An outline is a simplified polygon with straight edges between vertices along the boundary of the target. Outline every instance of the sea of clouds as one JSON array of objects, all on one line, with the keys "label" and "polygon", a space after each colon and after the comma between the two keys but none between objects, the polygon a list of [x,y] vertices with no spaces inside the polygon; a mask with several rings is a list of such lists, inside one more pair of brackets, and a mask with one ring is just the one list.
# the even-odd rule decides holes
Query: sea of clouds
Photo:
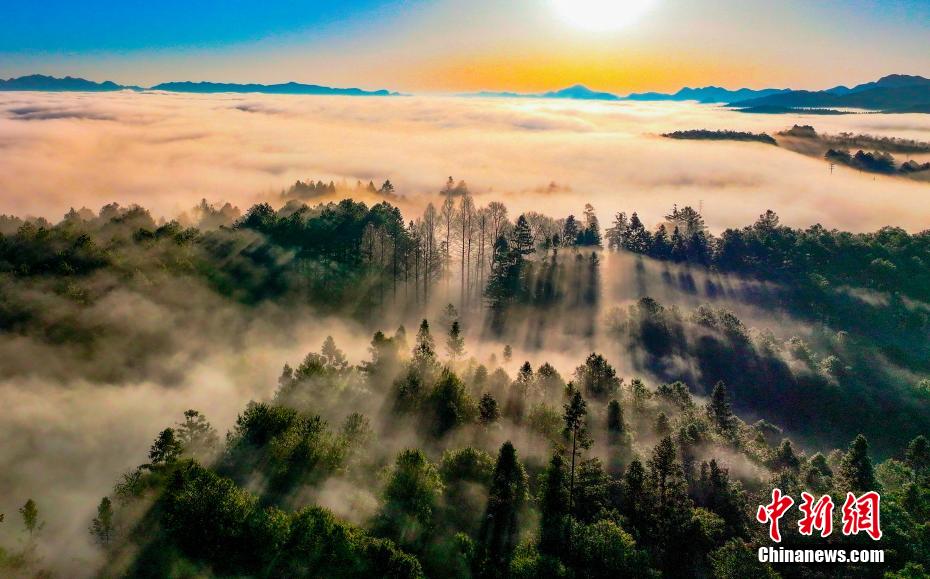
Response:
[{"label": "sea of clouds", "polygon": [[647,224],[657,223],[673,204],[702,205],[712,229],[746,224],[768,208],[777,211],[786,225],[805,226],[815,223],[861,232],[892,224],[915,232],[926,228],[930,205],[927,183],[830,167],[824,160],[759,143],[674,141],[659,136],[668,131],[703,128],[775,132],[799,124],[813,124],[820,132],[852,131],[930,141],[930,115],[865,114],[837,116],[740,114],[714,105],[429,97],[376,98],[256,95],[203,95],[121,92],[97,94],[57,93],[0,93],[0,213],[39,215],[56,220],[72,206],[99,207],[108,202],[139,203],[162,215],[173,216],[201,199],[230,201],[242,207],[274,197],[297,179],[391,181],[415,208],[422,195],[434,195],[449,175],[466,180],[480,202],[496,198],[506,201],[513,214],[542,207],[556,217],[579,212],[585,201],[593,204],[604,222],[617,210],[638,211]]}]

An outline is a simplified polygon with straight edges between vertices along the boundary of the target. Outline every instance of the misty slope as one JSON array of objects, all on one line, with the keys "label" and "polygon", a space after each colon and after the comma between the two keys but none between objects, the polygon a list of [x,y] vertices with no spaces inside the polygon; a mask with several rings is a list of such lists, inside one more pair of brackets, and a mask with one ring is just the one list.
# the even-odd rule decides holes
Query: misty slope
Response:
[{"label": "misty slope", "polygon": [[[76,379],[127,388],[150,380],[169,388],[184,377],[187,366],[221,345],[248,363],[247,321],[261,317],[285,337],[296,318],[328,312],[372,328],[350,359],[332,341],[282,370],[277,391],[242,410],[225,445],[218,445],[195,415],[154,443],[147,466],[129,471],[113,494],[112,535],[94,535],[106,548],[81,556],[119,572],[314,576],[314,569],[340,567],[351,577],[390,567],[400,576],[483,576],[487,569],[513,567],[516,576],[536,576],[542,568],[627,574],[717,569],[741,561],[760,537],[747,509],[776,481],[789,487],[839,491],[875,476],[898,505],[896,529],[916,529],[924,511],[921,455],[904,449],[928,428],[928,279],[929,237],[888,227],[871,235],[785,227],[769,212],[752,225],[711,235],[696,210],[676,207],[657,228],[647,229],[636,215],[618,215],[603,234],[593,207],[560,220],[534,212],[511,219],[500,202],[475,208],[465,184],[450,181],[437,201],[412,221],[389,203],[258,204],[245,213],[204,203],[179,221],[159,223],[139,207],[73,211],[59,224],[0,217],[0,375],[9,380],[35,376],[66,388]],[[872,568],[877,573],[927,559],[923,538],[903,532],[893,536],[889,566]],[[584,425],[594,444],[578,451],[577,512],[563,512],[570,443]],[[18,486],[15,462],[4,456],[7,519],[31,494],[42,509],[41,488]],[[64,542],[40,542],[55,531],[57,514],[43,512],[50,525],[37,535],[40,559],[55,562]],[[43,564],[9,547],[5,564],[33,570]],[[659,479],[675,480],[674,501],[654,503]],[[508,525],[487,527],[488,504],[501,506]],[[567,422],[567,412],[579,394],[586,419]],[[417,327],[425,316],[431,324],[413,332],[370,333],[380,328]],[[594,555],[605,542],[619,549],[607,561]],[[860,458],[892,459],[874,473]],[[668,510],[660,518],[647,517],[637,504]],[[687,551],[669,548],[695,536],[702,538]],[[566,553],[560,544],[588,545],[585,551]],[[841,452],[859,432],[868,438]],[[643,492],[641,501],[629,501],[630,488]],[[782,444],[782,431],[797,442]]]}]

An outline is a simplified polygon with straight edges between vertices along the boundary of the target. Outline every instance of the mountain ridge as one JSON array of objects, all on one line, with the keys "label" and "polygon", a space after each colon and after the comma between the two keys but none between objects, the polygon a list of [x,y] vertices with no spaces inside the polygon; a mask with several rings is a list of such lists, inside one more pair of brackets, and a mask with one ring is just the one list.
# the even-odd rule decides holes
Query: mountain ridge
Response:
[{"label": "mountain ridge", "polygon": [[121,85],[111,81],[97,82],[77,77],[66,76],[61,78],[38,74],[0,80],[0,91],[80,92],[113,92],[125,90],[139,91],[158,90],[169,92],[198,93],[204,94],[229,92],[236,93],[331,95],[358,96],[394,96],[400,94],[384,89],[370,91],[358,88],[337,88],[320,85],[291,82],[267,85],[255,83],[222,83],[203,81],[198,82],[188,81],[177,81],[162,83],[146,88],[133,85]]},{"label": "mountain ridge", "polygon": [[752,99],[728,102],[728,106],[739,109],[777,108],[788,109],[823,108],[854,108],[886,112],[895,112],[899,111],[918,112],[930,108],[930,79],[920,76],[895,74],[886,76],[875,81],[861,84],[851,88],[842,85],[821,91],[798,90],[769,95]]}]

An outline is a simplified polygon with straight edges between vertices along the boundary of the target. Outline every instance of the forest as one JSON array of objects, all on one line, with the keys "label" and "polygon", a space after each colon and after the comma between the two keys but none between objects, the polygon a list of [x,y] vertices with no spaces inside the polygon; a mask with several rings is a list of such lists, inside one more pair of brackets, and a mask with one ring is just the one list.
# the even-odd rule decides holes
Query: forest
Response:
[{"label": "forest", "polygon": [[[71,210],[60,222],[0,216],[0,376],[36,375],[50,382],[70,375],[98,385],[176,379],[168,360],[195,346],[151,321],[142,329],[100,317],[121,295],[143,296],[172,310],[187,332],[235,341],[237,315],[263,315],[268,309],[340,317],[364,329],[367,355],[353,358],[333,336],[299,359],[286,359],[270,396],[245,403],[228,430],[210,425],[210,408],[191,408],[153,433],[151,447],[98,495],[86,524],[95,552],[71,563],[101,577],[419,577],[494,578],[721,577],[924,577],[930,569],[930,233],[889,227],[870,233],[787,227],[769,210],[747,226],[713,233],[695,208],[674,206],[659,223],[645,225],[636,211],[618,213],[602,225],[593,206],[580,203],[578,215],[511,214],[499,200],[479,207],[465,183],[451,178],[420,214],[406,215],[392,202],[393,184],[355,186],[387,200],[371,205],[350,199],[308,205],[302,201],[338,192],[334,183],[296,182],[276,206],[263,202],[246,210],[204,202],[174,220],[159,219],[140,206]],[[885,549],[883,564],[760,564],[757,548],[773,545],[755,510],[768,502],[774,486],[795,497],[881,492],[881,540],[835,532],[827,538],[799,534],[797,508],[781,522],[785,548]],[[39,494],[24,493],[0,522],[10,540],[0,544],[0,576],[64,576],[45,537],[58,522]],[[12,353],[27,343],[44,363],[33,367]]]}]

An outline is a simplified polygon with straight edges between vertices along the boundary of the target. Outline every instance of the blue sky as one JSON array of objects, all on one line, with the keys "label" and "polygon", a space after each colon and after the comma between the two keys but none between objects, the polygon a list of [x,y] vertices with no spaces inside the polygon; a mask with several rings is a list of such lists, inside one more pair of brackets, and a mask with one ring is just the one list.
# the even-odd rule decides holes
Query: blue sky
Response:
[{"label": "blue sky", "polygon": [[[7,1],[0,26],[0,78],[32,73],[65,74],[144,85],[171,80],[282,82],[291,80],[345,86],[443,92],[473,89],[539,90],[584,83],[605,91],[672,90],[684,85],[766,86],[816,88],[869,81],[888,73],[930,74],[930,0],[507,0],[361,0],[334,2],[307,0],[247,2],[242,0],[88,1]],[[608,20],[627,11],[638,15],[620,28],[594,31],[577,26],[578,22]]]}]

